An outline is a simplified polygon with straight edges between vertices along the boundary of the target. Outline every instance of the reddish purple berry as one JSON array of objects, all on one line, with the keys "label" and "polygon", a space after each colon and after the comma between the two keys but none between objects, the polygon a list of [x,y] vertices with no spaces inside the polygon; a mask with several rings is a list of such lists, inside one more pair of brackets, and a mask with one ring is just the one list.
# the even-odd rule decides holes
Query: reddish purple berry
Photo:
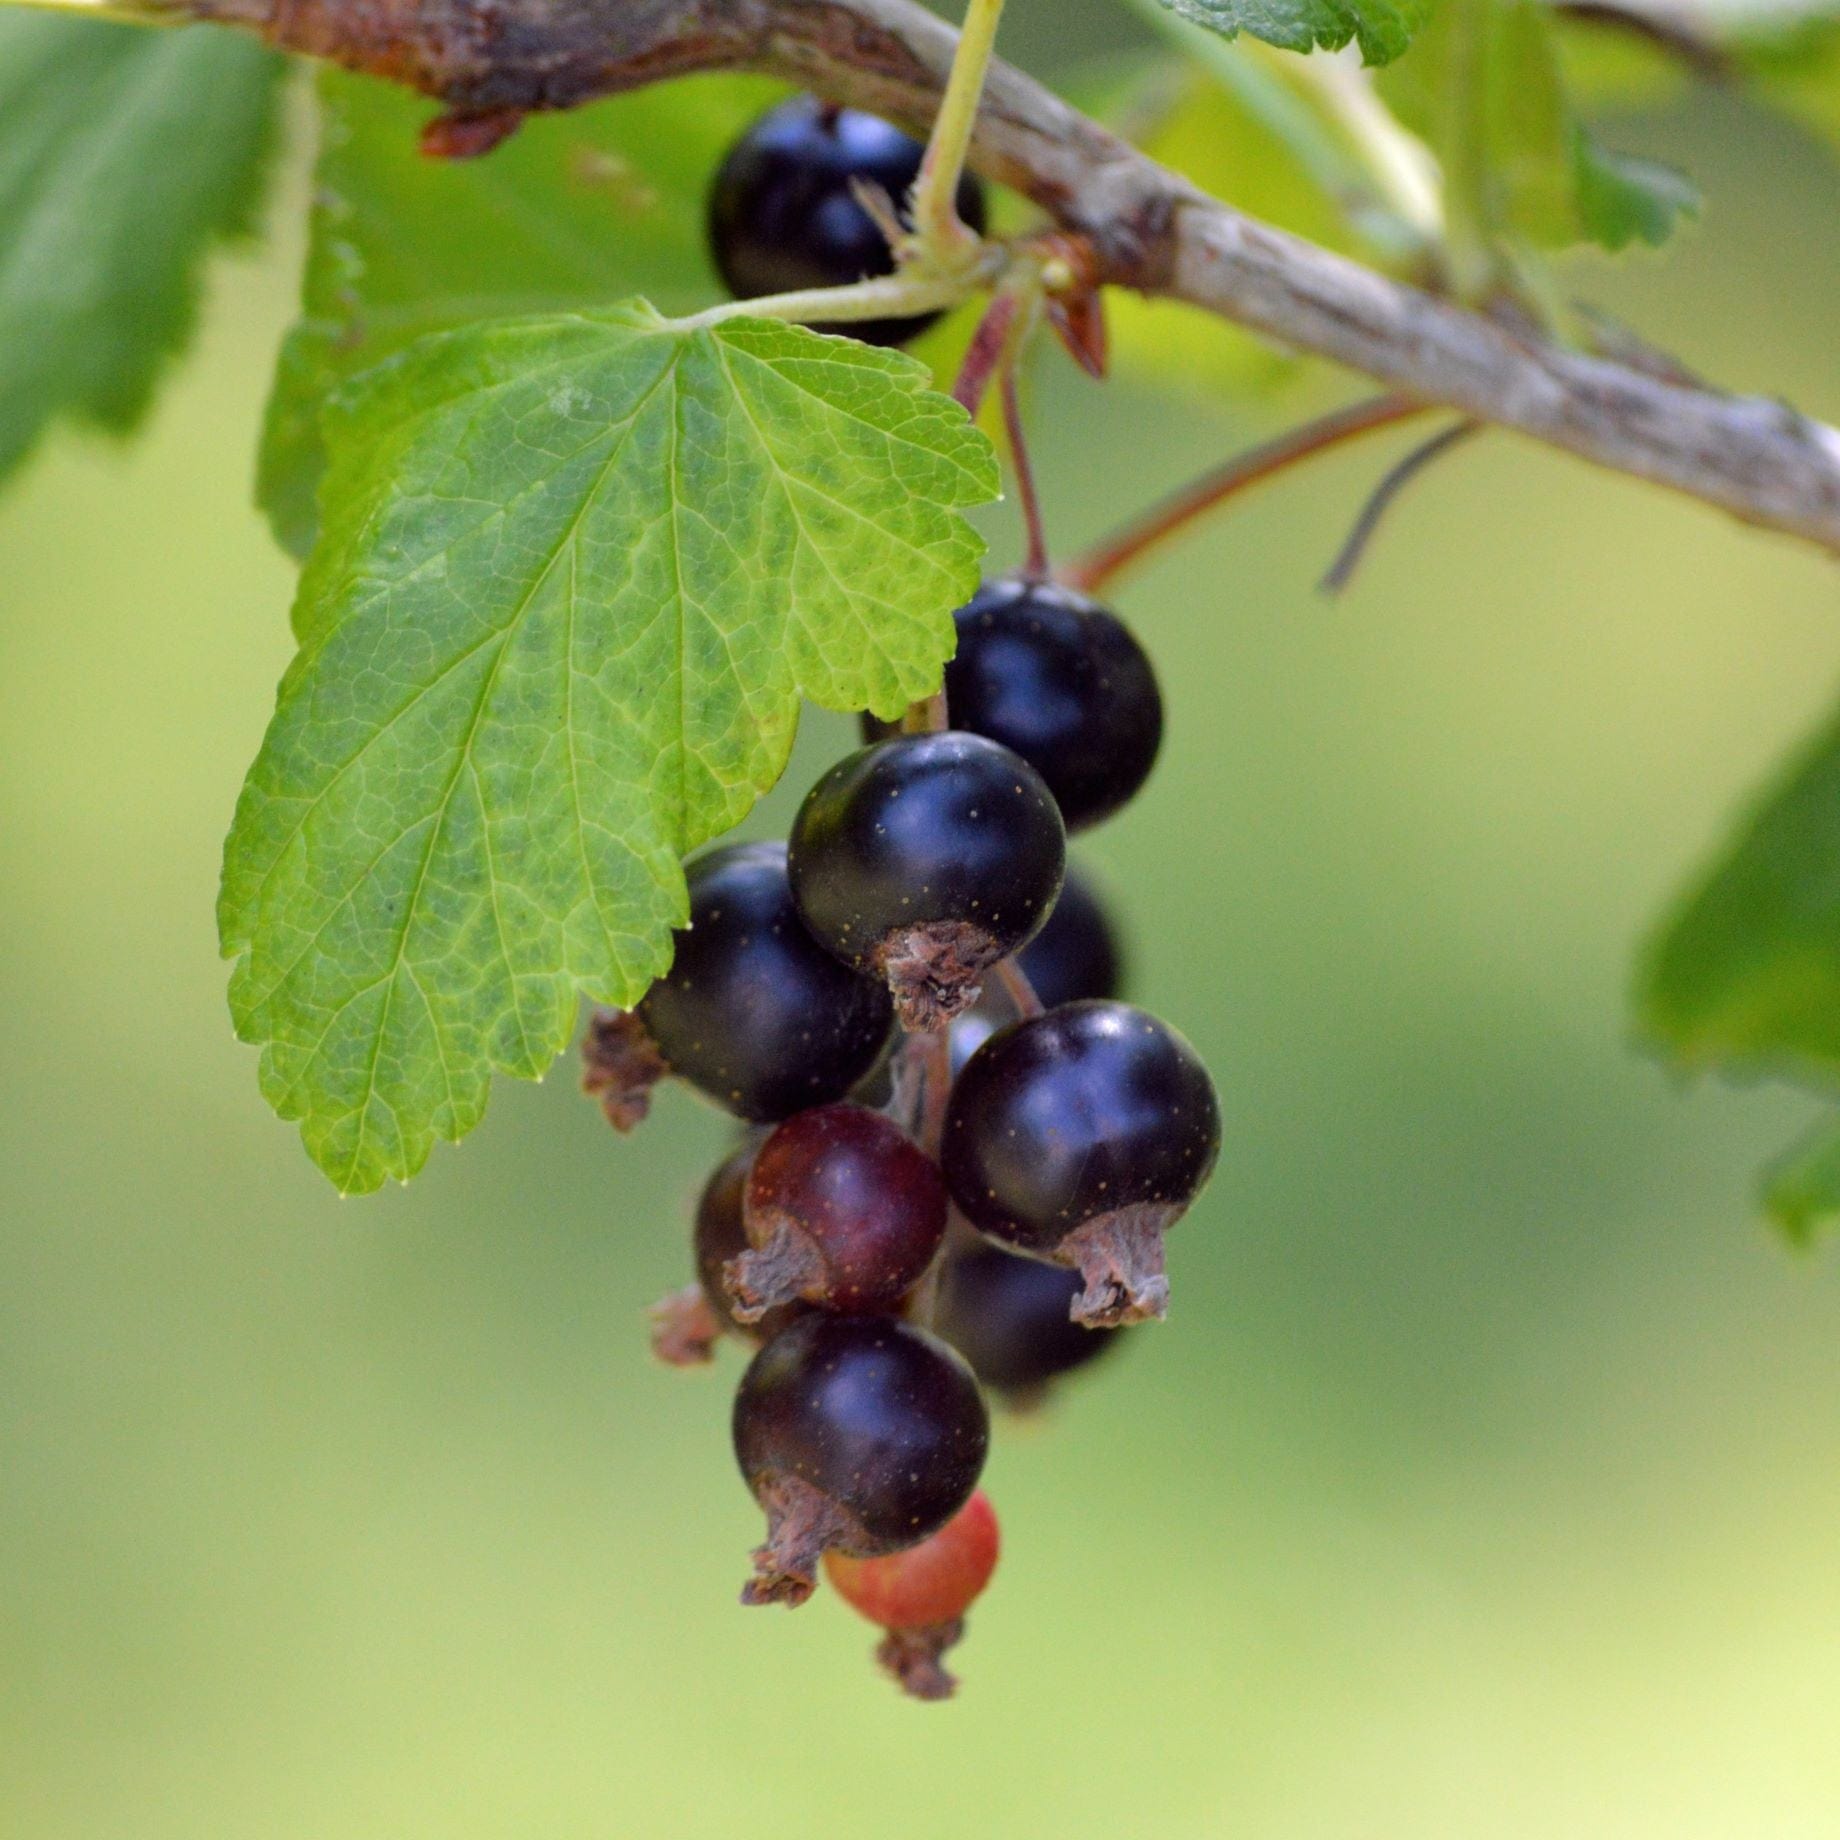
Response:
[{"label": "reddish purple berry", "polygon": [[800,1113],[773,1130],[756,1154],[746,1188],[744,1215],[749,1245],[722,1268],[737,1320],[753,1323],[774,1306],[801,1301],[844,1313],[891,1312],[929,1268],[943,1240],[949,1208],[944,1183],[935,1164],[889,1118],[861,1106],[839,1103]]}]

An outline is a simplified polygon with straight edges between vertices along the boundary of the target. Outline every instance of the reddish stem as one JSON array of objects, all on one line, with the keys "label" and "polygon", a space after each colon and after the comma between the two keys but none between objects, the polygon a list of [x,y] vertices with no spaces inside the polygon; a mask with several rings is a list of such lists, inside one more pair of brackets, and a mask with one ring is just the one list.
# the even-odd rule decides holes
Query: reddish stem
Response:
[{"label": "reddish stem", "polygon": [[1344,406],[1241,453],[1170,495],[1062,571],[1059,579],[1079,592],[1095,594],[1191,522],[1247,489],[1340,444],[1426,413],[1431,405],[1389,393]]},{"label": "reddish stem", "polygon": [[1013,362],[1004,370],[1001,382],[1001,397],[1005,426],[1027,539],[1027,552],[1022,573],[1029,580],[1047,580],[1051,573],[1041,509],[1021,412],[1015,366]]},{"label": "reddish stem", "polygon": [[1019,303],[1015,293],[999,292],[992,299],[980,320],[963,360],[952,391],[953,397],[975,421],[1007,346]]},{"label": "reddish stem", "polygon": [[925,1037],[923,1098],[918,1143],[928,1156],[937,1159],[941,1149],[945,1116],[952,1080],[949,1030],[943,1028]]}]

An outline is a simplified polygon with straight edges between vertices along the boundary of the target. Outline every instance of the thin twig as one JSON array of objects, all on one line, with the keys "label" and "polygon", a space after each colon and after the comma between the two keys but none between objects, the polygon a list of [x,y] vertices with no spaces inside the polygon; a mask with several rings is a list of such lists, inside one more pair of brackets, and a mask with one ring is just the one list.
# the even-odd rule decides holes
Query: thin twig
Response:
[{"label": "thin twig", "polygon": [[1144,557],[1193,522],[1244,491],[1342,443],[1425,413],[1428,405],[1398,395],[1384,395],[1349,404],[1240,453],[1164,499],[1060,572],[1060,580],[1079,591],[1096,595]]},{"label": "thin twig", "polygon": [[1456,422],[1411,450],[1384,475],[1369,497],[1339,553],[1319,584],[1319,591],[1328,596],[1338,596],[1349,584],[1388,509],[1407,485],[1432,462],[1483,428],[1483,424],[1469,419]]},{"label": "thin twig", "polygon": [[[1840,555],[1840,433],[1774,400],[1670,383],[1409,285],[1248,216],[1134,150],[1019,71],[991,60],[971,148],[977,169],[1029,197],[1090,253],[1092,281],[1182,301],[1271,340],[1364,374],[1399,395],[1512,429],[1616,472],[1662,485]],[[117,0],[123,11],[148,19],[199,18],[250,29],[275,45],[374,73],[422,92],[456,115],[565,108],[695,70],[744,69],[772,75],[925,132],[939,115],[958,40],[951,26],[911,0],[509,0],[418,0],[412,5],[373,5],[361,0]]]}]

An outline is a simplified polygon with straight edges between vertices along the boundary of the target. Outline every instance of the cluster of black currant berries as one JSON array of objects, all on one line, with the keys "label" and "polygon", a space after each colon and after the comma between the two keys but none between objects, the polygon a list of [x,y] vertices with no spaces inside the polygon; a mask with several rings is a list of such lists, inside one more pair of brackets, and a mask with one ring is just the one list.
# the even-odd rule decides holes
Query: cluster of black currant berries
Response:
[{"label": "cluster of black currant berries", "polygon": [[[1017,1406],[1104,1350],[1117,1327],[1165,1314],[1164,1236],[1207,1181],[1220,1144],[1218,1104],[1206,1070],[1182,1036],[1119,997],[1121,956],[1100,900],[1066,861],[1066,837],[1119,810],[1149,776],[1162,736],[1162,698],[1146,654],[1111,611],[1045,580],[993,579],[956,617],[958,648],[944,675],[947,728],[908,732],[865,719],[865,745],[829,770],[805,797],[788,842],[720,846],[689,865],[690,917],[671,966],[632,1011],[597,1014],[584,1045],[587,1086],[621,1129],[644,1117],[655,1081],[674,1075],[750,1127],[703,1189],[694,1228],[695,1283],[654,1307],[654,1350],[674,1365],[705,1363],[725,1335],[755,1347],[733,1403],[733,1448],[768,1524],[744,1602],[802,1604],[823,1567],[836,1591],[887,1633],[878,1656],[913,1695],[942,1698],[954,1685],[941,1662],[997,1561],[997,1519],[978,1486],[990,1434],[984,1388]],[[735,184],[784,189],[810,141],[907,149],[874,177],[903,197],[920,150],[893,129],[802,100],[774,112],[743,141],[716,193],[718,229]],[[808,284],[792,255],[750,271],[762,287]],[[841,180],[823,197],[862,207]]]}]

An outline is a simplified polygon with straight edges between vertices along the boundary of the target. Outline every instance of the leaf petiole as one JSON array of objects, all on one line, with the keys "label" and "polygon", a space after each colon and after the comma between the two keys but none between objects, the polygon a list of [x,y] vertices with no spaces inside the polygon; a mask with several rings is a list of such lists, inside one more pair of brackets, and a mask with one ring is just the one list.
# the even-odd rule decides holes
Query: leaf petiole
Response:
[{"label": "leaf petiole", "polygon": [[721,303],[690,316],[665,322],[675,331],[706,329],[737,318],[763,318],[827,326],[864,322],[882,318],[915,317],[957,306],[989,280],[1003,257],[1000,250],[992,249],[988,258],[957,266],[950,272],[935,272],[912,266],[895,274],[836,288],[810,289]]}]

